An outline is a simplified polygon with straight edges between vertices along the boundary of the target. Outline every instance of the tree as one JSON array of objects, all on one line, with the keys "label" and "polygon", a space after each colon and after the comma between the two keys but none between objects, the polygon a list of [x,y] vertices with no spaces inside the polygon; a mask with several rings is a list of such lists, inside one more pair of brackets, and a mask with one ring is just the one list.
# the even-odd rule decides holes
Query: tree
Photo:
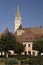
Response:
[{"label": "tree", "polygon": [[41,55],[42,52],[43,54],[43,38],[38,38],[40,39],[35,39],[33,42],[33,49],[39,51],[39,55]]},{"label": "tree", "polygon": [[4,33],[2,35],[0,41],[0,51],[4,51],[5,53],[5,55],[6,57],[6,53],[9,51],[7,50],[14,50],[15,53],[20,54],[22,54],[20,53],[24,51],[24,47],[22,43],[17,42],[14,35],[10,32],[9,31],[7,28]]},{"label": "tree", "polygon": [[41,55],[38,56],[34,57],[36,56],[31,56],[29,59],[29,65],[43,65],[43,56]]},{"label": "tree", "polygon": [[13,50],[16,42],[16,40],[13,34],[10,32],[9,31],[7,28],[4,33],[2,35],[0,39],[0,51],[4,51],[6,55],[6,52],[9,50]]},{"label": "tree", "polygon": [[14,52],[18,54],[19,55],[23,52],[25,48],[23,44],[19,42],[17,42],[15,46]]}]

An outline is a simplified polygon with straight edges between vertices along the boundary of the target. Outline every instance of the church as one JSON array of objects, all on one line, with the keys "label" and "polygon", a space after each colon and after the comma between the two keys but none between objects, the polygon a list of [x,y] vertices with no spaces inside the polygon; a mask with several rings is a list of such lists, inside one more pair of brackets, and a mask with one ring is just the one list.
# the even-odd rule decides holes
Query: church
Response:
[{"label": "church", "polygon": [[[35,55],[35,57],[38,53],[38,51],[32,49],[34,39],[38,38],[43,37],[43,31],[42,26],[30,28],[23,28],[22,23],[22,19],[20,13],[19,7],[17,7],[17,11],[16,14],[15,19],[14,23],[15,21],[14,28],[14,33],[13,33],[15,36],[17,41],[22,43],[25,47],[25,49],[23,53],[21,54],[26,55]],[[12,50],[11,53],[13,54]],[[0,35],[1,37],[1,32]],[[3,54],[4,56],[4,53]]]},{"label": "church", "polygon": [[15,30],[14,34],[18,42],[22,42],[25,47],[25,49],[23,53],[23,54],[28,55],[35,55],[35,56],[39,53],[37,51],[32,49],[34,39],[41,37],[43,37],[43,31],[42,26],[38,27],[28,28],[23,28],[22,25],[22,19],[20,13],[19,7],[17,7],[17,10],[15,18],[15,25],[14,29],[15,27],[14,32]]}]

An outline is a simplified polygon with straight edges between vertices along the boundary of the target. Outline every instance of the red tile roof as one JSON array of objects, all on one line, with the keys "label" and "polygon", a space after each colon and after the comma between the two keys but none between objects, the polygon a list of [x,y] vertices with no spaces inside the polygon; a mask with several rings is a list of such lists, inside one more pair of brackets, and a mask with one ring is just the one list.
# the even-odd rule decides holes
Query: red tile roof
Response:
[{"label": "red tile roof", "polygon": [[24,42],[33,41],[35,37],[36,38],[42,36],[43,36],[43,32],[42,28],[38,27],[34,28],[25,28],[21,29],[25,32],[23,34],[19,35],[17,35],[17,31],[16,30],[15,36],[17,40],[17,41],[22,42]]}]

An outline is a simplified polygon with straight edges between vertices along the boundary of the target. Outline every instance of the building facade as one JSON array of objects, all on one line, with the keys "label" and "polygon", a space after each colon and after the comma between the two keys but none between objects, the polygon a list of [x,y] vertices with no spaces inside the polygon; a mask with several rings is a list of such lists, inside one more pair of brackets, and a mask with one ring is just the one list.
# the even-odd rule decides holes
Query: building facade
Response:
[{"label": "building facade", "polygon": [[19,8],[17,8],[17,12],[15,18],[15,30],[14,34],[18,42],[22,42],[25,47],[25,49],[23,53],[23,54],[28,55],[35,55],[35,57],[38,53],[38,51],[32,49],[34,39],[37,38],[41,37],[42,35],[43,37],[43,30],[41,26],[40,27],[28,28],[23,28],[22,25],[22,20],[21,22],[22,17],[21,19]]}]

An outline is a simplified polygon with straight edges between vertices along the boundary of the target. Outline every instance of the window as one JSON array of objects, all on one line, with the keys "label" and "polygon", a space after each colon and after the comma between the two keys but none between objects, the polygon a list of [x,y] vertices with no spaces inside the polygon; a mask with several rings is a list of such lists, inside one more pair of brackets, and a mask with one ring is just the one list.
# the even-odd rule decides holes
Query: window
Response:
[{"label": "window", "polygon": [[25,50],[25,55],[27,55],[27,52]]},{"label": "window", "polygon": [[31,51],[28,51],[28,54],[31,55]]},{"label": "window", "polygon": [[34,57],[35,56],[35,52],[33,52]]},{"label": "window", "polygon": [[28,47],[30,47],[30,44],[28,44]]}]

